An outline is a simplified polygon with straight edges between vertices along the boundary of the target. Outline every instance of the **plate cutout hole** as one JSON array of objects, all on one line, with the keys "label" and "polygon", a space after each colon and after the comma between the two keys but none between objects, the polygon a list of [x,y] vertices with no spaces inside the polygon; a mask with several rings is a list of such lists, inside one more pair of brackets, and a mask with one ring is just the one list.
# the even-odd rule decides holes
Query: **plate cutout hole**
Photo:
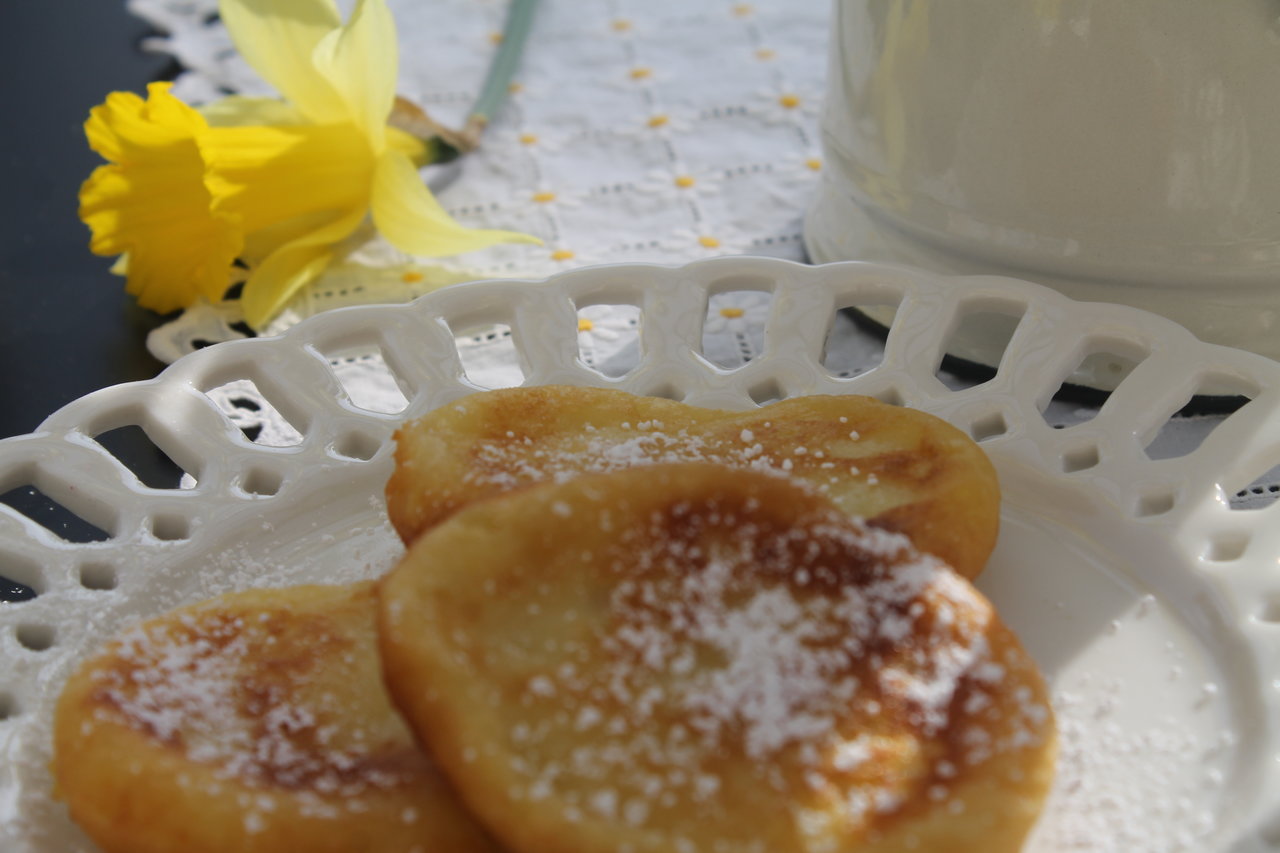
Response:
[{"label": "plate cutout hole", "polygon": [[901,407],[905,405],[905,399],[899,390],[891,387],[874,395],[874,398],[887,405]]},{"label": "plate cutout hole", "polygon": [[1138,501],[1137,512],[1138,517],[1150,517],[1164,514],[1173,509],[1176,500],[1174,492],[1167,490],[1151,491],[1141,496]]},{"label": "plate cutout hole", "polygon": [[16,702],[12,695],[6,692],[0,691],[0,723],[17,716],[19,710]]},{"label": "plate cutout hole", "polygon": [[1233,531],[1216,534],[1210,540],[1204,555],[1207,560],[1214,562],[1230,562],[1240,559],[1246,552],[1250,539],[1247,533]]},{"label": "plate cutout hole", "polygon": [[279,492],[283,482],[281,475],[269,469],[261,468],[252,468],[243,477],[240,486],[241,490],[247,495],[265,497],[273,496]]},{"label": "plate cutout hole", "polygon": [[630,304],[594,304],[579,307],[577,311],[577,338],[579,358],[584,366],[606,377],[615,378],[623,376],[642,359],[640,328],[641,308]]},{"label": "plate cutout hole", "polygon": [[34,598],[45,590],[44,572],[36,561],[13,554],[0,552],[0,601],[16,602],[29,600]]},{"label": "plate cutout hole", "polygon": [[117,573],[113,565],[105,563],[86,563],[79,568],[79,579],[81,586],[87,589],[101,591],[107,591],[115,589],[118,583]]},{"label": "plate cutout hole", "polygon": [[383,444],[380,440],[363,432],[354,431],[346,434],[337,439],[333,446],[334,453],[345,458],[361,461],[367,461],[373,458],[381,448]]},{"label": "plate cutout hole", "polygon": [[15,630],[15,636],[20,645],[29,650],[37,652],[46,651],[54,645],[56,638],[56,632],[52,626],[32,623],[25,623],[17,626]]},{"label": "plate cutout hole", "polygon": [[190,523],[187,518],[179,515],[166,514],[156,516],[152,519],[151,532],[156,539],[163,541],[181,541],[190,538]]},{"label": "plate cutout hole", "polygon": [[192,475],[186,481],[193,486],[195,482],[193,475],[182,468],[150,438],[143,427],[136,425],[129,425],[106,431],[94,436],[94,440],[132,472],[139,482],[148,487],[156,489],[176,489],[181,487],[184,474]]},{"label": "plate cutout hole", "polygon": [[1117,388],[1148,355],[1144,352],[1117,345],[1107,348],[1099,348],[1085,355],[1059,386],[1041,412],[1047,424],[1057,429],[1064,429],[1091,421]]},{"label": "plate cutout hole", "polygon": [[1264,509],[1273,505],[1280,499],[1280,465],[1271,468],[1252,480],[1248,486],[1234,493],[1229,503],[1231,510],[1244,510],[1248,511]]},{"label": "plate cutout hole", "polygon": [[850,304],[837,311],[823,348],[822,366],[830,375],[841,378],[851,378],[868,372],[881,364],[884,356],[886,334],[896,317],[899,302],[868,302]]},{"label": "plate cutout hole", "polygon": [[1270,624],[1280,624],[1280,595],[1272,595],[1264,602],[1257,615],[1258,621]]},{"label": "plate cutout hole", "polygon": [[16,603],[31,600],[38,596],[36,591],[29,586],[17,582],[3,575],[0,575],[0,603]]},{"label": "plate cutout hole", "polygon": [[1273,812],[1265,818],[1264,818],[1258,831],[1258,836],[1265,843],[1277,849],[1280,849],[1280,812]]},{"label": "plate cutout hole", "polygon": [[484,329],[457,333],[459,356],[466,379],[474,386],[488,390],[521,386],[526,378],[522,359],[513,337],[511,325],[495,324]]},{"label": "plate cutout hole", "polygon": [[50,498],[33,484],[18,487],[0,495],[0,502],[33,520],[64,541],[77,544],[106,541],[113,537],[110,533]]},{"label": "plate cutout hole", "polygon": [[678,386],[668,382],[659,384],[644,393],[643,396],[659,398],[680,402],[684,400],[686,395]]},{"label": "plate cutout hole", "polygon": [[749,396],[757,405],[762,407],[769,404],[780,401],[786,398],[785,392],[776,379],[769,379],[754,385],[749,391]]},{"label": "plate cutout hole", "polygon": [[953,391],[963,390],[984,384],[994,378],[1004,354],[1022,318],[1022,314],[1013,315],[998,311],[974,310],[963,313],[954,331],[943,346],[944,356],[936,373],[939,380]]},{"label": "plate cutout hole", "polygon": [[714,294],[709,298],[707,312],[703,327],[702,354],[709,363],[727,370],[740,369],[763,353],[766,323],[770,313],[773,297],[772,292],[753,290],[734,290]]},{"label": "plate cutout hole", "polygon": [[263,446],[276,447],[289,447],[301,444],[304,438],[302,433],[272,404],[251,379],[237,379],[204,392],[250,441]]},{"label": "plate cutout hole", "polygon": [[1096,446],[1090,445],[1067,450],[1062,457],[1062,469],[1064,473],[1072,473],[1092,469],[1100,463],[1100,453]]},{"label": "plate cutout hole", "polygon": [[[1217,395],[1212,397],[1192,395],[1180,409],[1168,416],[1143,450],[1152,461],[1185,457],[1198,449],[1213,431],[1219,427],[1224,420],[1223,415],[1228,417],[1248,404],[1257,393],[1257,388],[1249,388],[1231,396]],[[1211,381],[1206,381],[1201,387],[1205,387]],[[1213,383],[1215,390],[1221,385]]]},{"label": "plate cutout hole", "polygon": [[330,369],[354,406],[369,411],[384,414],[398,414],[408,406],[408,402],[395,373],[388,364],[380,347],[375,346],[362,352],[337,356],[326,354]]},{"label": "plate cutout hole", "polygon": [[975,441],[982,442],[1006,434],[1009,429],[1002,413],[994,412],[975,420],[970,426],[970,435]]}]

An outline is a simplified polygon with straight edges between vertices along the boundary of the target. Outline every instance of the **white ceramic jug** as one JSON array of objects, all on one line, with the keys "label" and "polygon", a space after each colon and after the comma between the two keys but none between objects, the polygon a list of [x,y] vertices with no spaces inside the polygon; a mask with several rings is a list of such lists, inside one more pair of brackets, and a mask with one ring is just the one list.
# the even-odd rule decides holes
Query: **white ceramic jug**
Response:
[{"label": "white ceramic jug", "polygon": [[806,243],[814,262],[860,259],[903,262],[945,272],[1007,274],[1038,281],[1079,299],[1128,303],[1175,319],[1205,339],[1280,357],[1280,5],[1268,0],[836,0],[828,96],[823,123],[826,164],[820,192],[806,221]]}]

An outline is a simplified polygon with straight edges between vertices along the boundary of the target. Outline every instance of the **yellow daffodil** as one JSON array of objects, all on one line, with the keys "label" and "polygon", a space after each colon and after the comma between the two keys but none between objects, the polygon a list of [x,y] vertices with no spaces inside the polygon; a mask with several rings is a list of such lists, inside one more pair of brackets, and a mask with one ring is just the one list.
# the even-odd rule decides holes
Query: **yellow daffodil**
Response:
[{"label": "yellow daffodil", "polygon": [[127,255],[127,289],[145,307],[167,313],[193,303],[200,295],[211,301],[219,300],[228,287],[230,266],[242,250],[243,240],[238,225],[229,215],[212,211],[212,197],[203,182],[204,164],[195,140],[208,126],[201,114],[169,94],[169,84],[151,84],[147,101],[131,93],[115,92],[92,111],[85,130],[91,147],[111,163],[97,168],[82,190],[80,215],[92,230],[91,251],[99,255]]},{"label": "yellow daffodil", "polygon": [[453,220],[430,193],[417,172],[427,153],[424,142],[387,124],[394,103],[398,60],[394,24],[383,0],[360,0],[345,25],[333,0],[221,0],[220,14],[244,60],[279,91],[284,99],[230,97],[196,112],[173,97],[164,83],[150,86],[148,101],[117,92],[92,113],[87,129],[91,146],[111,162],[94,173],[81,191],[81,215],[93,230],[92,251],[127,256],[128,287],[144,306],[163,311],[190,304],[199,294],[217,301],[228,286],[232,262],[239,257],[250,270],[240,299],[247,322],[260,328],[334,259],[339,247],[371,213],[375,228],[396,248],[416,256],[452,255],[503,242],[537,242],[534,238],[512,232],[468,229]]}]

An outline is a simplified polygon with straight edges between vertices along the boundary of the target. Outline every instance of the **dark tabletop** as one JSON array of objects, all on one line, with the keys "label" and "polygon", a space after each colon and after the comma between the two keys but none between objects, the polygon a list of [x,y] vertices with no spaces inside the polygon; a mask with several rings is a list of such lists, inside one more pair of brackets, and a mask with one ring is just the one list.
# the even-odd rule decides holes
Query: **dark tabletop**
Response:
[{"label": "dark tabletop", "polygon": [[[145,334],[165,319],[137,307],[124,291],[122,279],[109,273],[110,259],[93,256],[87,248],[88,232],[77,216],[79,186],[101,160],[87,148],[82,127],[90,109],[114,89],[142,92],[149,81],[171,77],[177,67],[165,56],[140,50],[140,41],[150,33],[148,26],[125,11],[124,0],[60,0],[7,3],[0,33],[4,125],[0,143],[0,439],[34,431],[47,416],[69,402],[101,387],[153,377],[165,366],[147,354]],[[63,537],[80,541],[96,538],[93,528],[49,503],[32,485],[7,483],[0,487],[0,502],[32,516]],[[177,480],[177,469],[151,445],[126,432],[113,451],[145,479],[157,483]],[[7,581],[0,564],[0,600],[28,597],[32,591]]]},{"label": "dark tabletop", "polygon": [[97,388],[153,376],[164,366],[146,353],[145,336],[162,318],[137,307],[123,291],[123,279],[109,273],[110,259],[93,256],[87,248],[88,232],[77,216],[78,186],[101,160],[87,148],[82,127],[89,110],[114,89],[142,92],[147,82],[172,74],[172,62],[163,55],[143,52],[138,43],[150,32],[146,24],[125,12],[124,0],[59,0],[6,4],[5,26],[0,28],[5,126],[0,149],[0,216],[0,421],[0,438],[33,431],[52,411]]}]

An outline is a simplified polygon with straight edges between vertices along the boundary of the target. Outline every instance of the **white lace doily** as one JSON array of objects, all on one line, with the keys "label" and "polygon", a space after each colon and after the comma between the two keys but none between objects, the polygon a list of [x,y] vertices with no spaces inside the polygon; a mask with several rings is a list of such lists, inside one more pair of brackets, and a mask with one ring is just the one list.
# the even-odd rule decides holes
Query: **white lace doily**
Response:
[{"label": "white lace doily", "polygon": [[[678,0],[543,0],[513,90],[487,131],[479,151],[448,167],[429,168],[425,175],[450,213],[469,226],[517,229],[543,238],[545,246],[505,246],[446,260],[409,259],[374,237],[298,297],[266,331],[275,333],[326,309],[371,302],[403,302],[446,284],[486,278],[538,278],[577,266],[617,261],[679,263],[715,255],[748,254],[803,260],[802,219],[822,167],[818,123],[825,78],[830,5],[826,0],[766,0],[691,4]],[[447,124],[461,125],[486,73],[507,10],[506,0],[387,0],[399,25],[401,92]],[[217,0],[127,0],[128,8],[163,33],[146,41],[147,48],[171,54],[185,69],[174,91],[195,104],[232,92],[270,92],[241,60],[216,16]],[[237,306],[198,305],[150,335],[152,353],[168,362],[209,343],[240,337]],[[760,353],[763,311],[753,295],[736,294],[730,302],[713,306],[707,346],[725,366],[740,366]],[[597,307],[580,332],[585,352],[620,375],[630,363],[628,316],[612,307]],[[462,337],[461,348],[494,388],[519,381],[501,330],[487,328]],[[249,390],[231,388],[220,402],[243,425],[287,439],[288,425],[276,423]],[[843,322],[832,349],[844,353],[846,376],[874,363],[878,339]],[[378,406],[379,394],[396,394],[377,355],[339,367]],[[1195,447],[1221,418],[1181,419],[1167,440],[1177,447]],[[1280,492],[1280,470],[1235,496],[1246,505],[1269,504]],[[1093,414],[1071,403],[1054,403],[1049,413],[1066,426]]]},{"label": "white lace doily", "polygon": [[[49,727],[59,684],[87,652],[123,625],[224,591],[301,582],[346,582],[383,573],[400,553],[380,496],[393,463],[391,440],[397,425],[490,385],[515,383],[608,386],[734,410],[804,394],[866,394],[936,414],[982,443],[999,473],[1004,494],[1000,542],[980,583],[1053,683],[1062,749],[1056,788],[1029,851],[1276,853],[1280,811],[1280,690],[1279,504],[1249,512],[1222,499],[1280,460],[1280,367],[1261,356],[1200,343],[1167,320],[1123,306],[1078,303],[1023,282],[986,277],[957,280],[908,269],[855,263],[816,267],[768,259],[728,258],[684,266],[619,265],[569,272],[542,283],[487,281],[435,293],[407,306],[370,306],[317,316],[277,337],[217,345],[182,359],[154,381],[117,386],[80,399],[51,416],[37,434],[0,441],[0,480],[40,491],[49,507],[33,514],[0,506],[0,558],[36,596],[0,609],[0,846],[16,853],[90,850],[50,792]],[[993,378],[938,374],[943,353],[968,320],[994,310],[1010,320],[1011,336]],[[1187,453],[1174,443],[1170,416],[1208,383],[1251,399]],[[209,399],[231,384],[257,387],[294,435],[242,434]],[[130,427],[195,478],[190,485],[145,483],[109,446],[108,433]],[[1100,410],[1074,409],[1060,391],[1064,382],[1122,359],[1133,365]],[[889,337],[848,335],[842,308],[895,307]],[[597,324],[600,305],[632,305],[638,323]],[[477,354],[505,350],[519,375],[483,368]],[[52,507],[94,529],[76,536],[49,516]],[[855,339],[876,349],[845,349]]]},{"label": "white lace doily", "polygon": [[[776,0],[691,4],[677,0],[546,0],[539,7],[514,90],[487,130],[480,150],[460,161],[455,175],[446,166],[426,171],[443,204],[464,225],[520,230],[545,240],[545,246],[504,246],[456,258],[425,262],[406,277],[375,276],[354,293],[341,272],[319,282],[267,330],[275,332],[314,312],[351,302],[399,302],[449,280],[513,277],[539,278],[576,266],[614,261],[680,263],[721,254],[755,254],[802,260],[801,221],[822,162],[816,130],[824,78],[829,9],[827,0]],[[400,38],[400,91],[446,124],[461,126],[480,87],[505,19],[505,0],[389,0]],[[216,17],[216,0],[130,0],[127,7],[165,34],[148,40],[147,48],[171,54],[184,68],[174,92],[196,104],[230,92],[269,92],[241,60]],[[203,309],[153,338],[153,349],[167,362],[189,349],[192,339],[215,340],[236,336],[215,312]],[[405,260],[375,242],[373,263]]]}]

